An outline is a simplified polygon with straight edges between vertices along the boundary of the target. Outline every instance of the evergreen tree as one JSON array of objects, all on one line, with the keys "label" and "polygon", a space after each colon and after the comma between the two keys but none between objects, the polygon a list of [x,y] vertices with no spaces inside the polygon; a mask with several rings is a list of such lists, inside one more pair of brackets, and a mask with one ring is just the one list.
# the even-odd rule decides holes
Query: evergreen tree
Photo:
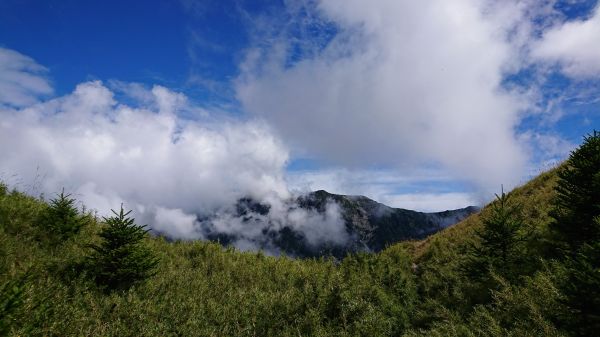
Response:
[{"label": "evergreen tree", "polygon": [[571,311],[566,317],[566,325],[572,328],[575,336],[600,336],[600,241],[583,244],[575,256],[566,258],[565,265],[568,271],[568,277],[565,283],[562,285],[563,291],[567,298],[567,304]]},{"label": "evergreen tree", "polygon": [[558,174],[560,178],[556,187],[557,197],[554,202],[554,208],[550,215],[555,219],[550,225],[555,235],[555,241],[562,250],[573,255],[581,245],[587,242],[594,242],[600,240],[600,227],[594,220],[600,213],[600,133],[594,131],[594,133],[584,138],[584,142],[577,150],[572,152],[564,168],[560,170]]},{"label": "evergreen tree", "polygon": [[520,205],[514,203],[509,200],[509,196],[502,191],[501,195],[496,195],[496,200],[491,204],[490,213],[482,216],[483,226],[475,231],[475,241],[468,247],[465,264],[460,268],[469,280],[469,290],[466,295],[471,305],[485,303],[489,303],[492,299],[492,293],[501,287],[500,279],[514,281],[527,270],[523,263],[526,259],[525,243],[529,237],[522,220]]},{"label": "evergreen tree", "polygon": [[584,138],[584,143],[576,150],[572,152],[565,166],[559,173],[559,181],[556,187],[557,196],[554,202],[554,208],[551,214],[553,220],[550,225],[555,245],[567,269],[568,276],[561,288],[566,296],[570,312],[563,323],[571,328],[576,336],[598,336],[600,329],[600,133],[595,132]]},{"label": "evergreen tree", "polygon": [[76,200],[72,198],[70,194],[65,194],[63,190],[56,199],[51,199],[49,207],[41,213],[41,217],[38,224],[43,227],[46,232],[54,239],[55,243],[59,243],[77,234],[88,221],[86,217],[82,215],[80,215],[75,205]]},{"label": "evergreen tree", "polygon": [[509,200],[509,196],[502,191],[500,196],[496,195],[496,201],[491,204],[491,213],[486,216],[482,219],[483,227],[475,231],[476,237],[478,244],[471,247],[470,262],[470,275],[477,277],[486,275],[488,271],[493,270],[497,274],[503,277],[510,279],[513,275],[518,264],[523,260],[524,244],[528,237],[527,233],[525,232],[519,205],[511,204]]},{"label": "evergreen tree", "polygon": [[101,244],[92,246],[93,252],[89,259],[89,266],[97,284],[110,290],[125,290],[153,275],[158,264],[158,259],[149,248],[145,246],[143,240],[147,233],[146,226],[135,225],[133,218],[127,217],[132,211],[124,212],[122,205],[119,214],[113,210],[114,216],[107,218],[103,218],[106,225],[99,234],[103,240]]}]

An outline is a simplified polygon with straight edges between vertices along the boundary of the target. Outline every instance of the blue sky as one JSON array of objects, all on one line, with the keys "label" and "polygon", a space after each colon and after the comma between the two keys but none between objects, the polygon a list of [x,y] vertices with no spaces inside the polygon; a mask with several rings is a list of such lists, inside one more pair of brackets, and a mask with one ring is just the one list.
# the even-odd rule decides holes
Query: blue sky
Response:
[{"label": "blue sky", "polygon": [[122,81],[164,85],[185,92],[203,102],[213,98],[208,89],[193,83],[195,76],[202,76],[209,80],[226,83],[238,74],[237,66],[243,51],[249,44],[249,36],[240,11],[261,12],[269,10],[273,6],[270,1],[256,1],[240,4],[236,1],[203,1],[196,4],[173,1],[69,1],[18,1],[8,0],[0,3],[0,39],[4,47],[17,50],[38,60],[51,69],[53,82],[58,95],[68,93],[80,82],[87,79],[118,79]]},{"label": "blue sky", "polygon": [[[243,153],[227,150],[222,164],[180,158],[181,164],[195,167],[210,180],[231,178],[212,171],[230,172],[228,165],[240,167],[239,175],[250,174],[255,181],[266,180],[260,189],[279,191],[325,189],[339,193],[363,194],[397,207],[440,210],[486,201],[501,184],[513,186],[563,159],[582,140],[582,136],[600,127],[600,22],[597,1],[505,1],[461,0],[423,4],[407,1],[192,1],[58,1],[4,0],[0,2],[0,46],[5,54],[0,83],[29,99],[0,98],[3,119],[21,125],[23,116],[34,111],[42,116],[68,114],[73,105],[81,104],[79,111],[87,111],[92,101],[101,101],[104,113],[117,122],[125,109],[146,109],[158,116],[168,110],[174,120],[173,143],[182,134],[204,140],[215,137],[198,156],[252,144],[256,146]],[[47,190],[68,183],[68,177],[79,177],[69,185],[83,195],[88,187],[106,182],[74,164],[62,165],[36,158],[47,150],[34,144],[0,170],[4,175],[21,174],[25,181],[32,179],[23,167],[40,167],[48,175]],[[186,207],[157,198],[137,199],[136,184],[125,190],[93,191],[90,203],[109,204],[118,198],[189,211]],[[145,156],[144,148],[134,140],[124,140],[91,122],[98,111],[92,109],[85,123],[75,116],[70,127],[113,137],[109,142],[141,151],[141,160],[163,160]],[[201,190],[205,181],[182,182],[170,177],[180,171],[178,166],[166,172],[150,167],[147,179],[173,180],[172,187],[189,184]],[[72,129],[53,128],[52,120],[40,116],[36,130],[44,129],[47,142]],[[20,72],[39,78],[37,84],[17,85],[9,79]],[[233,195],[253,192],[254,185],[239,182],[242,187],[216,186]],[[14,140],[4,140],[4,152],[15,146]],[[192,127],[207,131],[200,135],[186,133]],[[86,150],[103,153],[101,145],[92,145]],[[157,121],[148,116],[148,129]],[[164,158],[179,158],[167,151]]]}]

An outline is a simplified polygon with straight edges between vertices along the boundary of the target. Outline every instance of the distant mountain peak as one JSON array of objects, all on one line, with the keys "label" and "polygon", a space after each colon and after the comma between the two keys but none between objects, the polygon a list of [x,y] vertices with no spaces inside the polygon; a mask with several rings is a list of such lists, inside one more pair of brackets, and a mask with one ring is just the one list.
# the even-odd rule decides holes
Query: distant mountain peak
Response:
[{"label": "distant mountain peak", "polygon": [[[362,251],[379,251],[392,244],[400,241],[421,239],[456,223],[478,211],[478,207],[470,206],[460,209],[429,213],[391,207],[361,195],[343,195],[330,193],[324,190],[318,190],[295,197],[286,204],[288,214],[300,210],[313,215],[322,215],[324,220],[331,205],[335,205],[345,228],[345,233],[337,233],[345,236],[347,240],[338,240],[330,237],[315,244],[310,238],[318,228],[307,228],[297,223],[286,223],[286,217],[274,216],[271,205],[259,202],[249,197],[239,198],[231,215],[232,219],[237,219],[246,225],[261,226],[262,237],[252,239],[257,247],[268,250],[277,250],[288,255],[302,257],[316,257],[326,255],[341,257],[351,252]],[[236,233],[224,233],[214,228],[205,237],[226,244],[234,243],[238,238]]]}]

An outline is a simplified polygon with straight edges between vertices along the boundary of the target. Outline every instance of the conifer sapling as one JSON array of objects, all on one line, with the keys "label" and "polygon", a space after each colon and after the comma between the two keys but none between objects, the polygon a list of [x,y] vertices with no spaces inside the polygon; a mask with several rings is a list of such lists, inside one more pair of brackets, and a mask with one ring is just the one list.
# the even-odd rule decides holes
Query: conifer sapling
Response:
[{"label": "conifer sapling", "polygon": [[51,200],[48,208],[41,214],[41,218],[39,224],[48,232],[50,236],[55,238],[57,243],[76,235],[87,222],[88,221],[85,216],[80,215],[75,205],[76,200],[72,198],[70,194],[65,194],[64,189],[56,198]]},{"label": "conifer sapling", "polygon": [[114,216],[102,218],[106,225],[99,234],[102,239],[101,244],[91,246],[93,252],[89,259],[91,271],[97,284],[110,290],[125,290],[155,274],[155,270],[158,264],[158,259],[150,249],[144,244],[143,240],[147,233],[146,226],[135,225],[133,218],[128,217],[131,211],[125,212],[122,205],[119,214],[113,210]]}]

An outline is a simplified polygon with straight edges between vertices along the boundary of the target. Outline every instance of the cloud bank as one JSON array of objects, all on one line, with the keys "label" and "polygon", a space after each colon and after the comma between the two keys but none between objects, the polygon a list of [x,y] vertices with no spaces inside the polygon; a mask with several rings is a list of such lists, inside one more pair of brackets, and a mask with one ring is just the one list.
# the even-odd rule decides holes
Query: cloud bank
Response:
[{"label": "cloud bank", "polygon": [[323,21],[331,22],[339,30],[330,42],[313,56],[290,62],[297,52],[284,36],[265,47],[257,47],[250,50],[237,84],[238,97],[248,111],[269,121],[293,148],[341,166],[367,167],[371,165],[413,166],[431,163],[438,164],[484,188],[496,189],[501,183],[508,184],[517,182],[528,158],[515,130],[528,103],[521,93],[508,90],[502,86],[504,75],[518,61],[519,53],[513,35],[509,36],[508,9],[490,11],[489,2],[475,0],[414,2],[406,1],[376,1],[367,3],[360,1],[322,0],[317,3],[314,12]]},{"label": "cloud bank", "polygon": [[85,190],[84,196],[102,195],[104,200],[98,200],[93,204],[114,206],[107,195],[154,205],[160,199],[163,206],[188,208],[195,207],[212,207],[245,195],[261,197],[269,193],[285,196],[287,191],[281,175],[287,158],[287,152],[262,124],[250,122],[192,122],[179,119],[174,113],[184,97],[156,85],[151,91],[154,98],[153,106],[134,107],[117,102],[112,92],[99,81],[79,84],[72,94],[18,110],[2,110],[1,138],[2,152],[8,155],[3,164],[4,170],[25,174],[38,167],[49,174],[44,183],[50,185],[72,181],[73,185]]},{"label": "cloud bank", "polygon": [[[29,188],[51,197],[63,187],[89,208],[96,209],[100,215],[108,215],[122,203],[133,211],[138,223],[147,223],[155,232],[165,234],[172,238],[203,239],[209,233],[215,232],[236,235],[233,244],[241,248],[270,248],[268,240],[261,231],[265,229],[276,231],[287,225],[305,235],[309,243],[318,244],[322,239],[334,242],[346,239],[344,224],[334,204],[324,214],[296,208],[283,176],[288,157],[287,151],[265,124],[258,121],[242,121],[224,118],[218,119],[203,111],[205,117],[191,121],[177,116],[196,109],[185,96],[160,86],[147,89],[140,85],[116,82],[113,89],[99,81],[80,83],[72,93],[62,97],[39,102],[36,94],[48,91],[26,88],[22,94],[34,96],[18,100],[1,97],[0,120],[0,153],[4,154],[0,167],[3,181],[26,190],[19,182],[36,185]],[[235,206],[240,198],[250,198],[271,207],[269,214],[254,214],[251,209],[243,215],[254,217],[250,222],[235,213]],[[41,68],[28,58],[19,56],[18,62],[28,61],[27,66],[22,72]],[[30,83],[48,83],[43,77],[36,76]],[[14,69],[14,65],[4,64],[2,69]],[[13,78],[0,80],[5,85]],[[123,97],[129,104],[116,98]]]}]

